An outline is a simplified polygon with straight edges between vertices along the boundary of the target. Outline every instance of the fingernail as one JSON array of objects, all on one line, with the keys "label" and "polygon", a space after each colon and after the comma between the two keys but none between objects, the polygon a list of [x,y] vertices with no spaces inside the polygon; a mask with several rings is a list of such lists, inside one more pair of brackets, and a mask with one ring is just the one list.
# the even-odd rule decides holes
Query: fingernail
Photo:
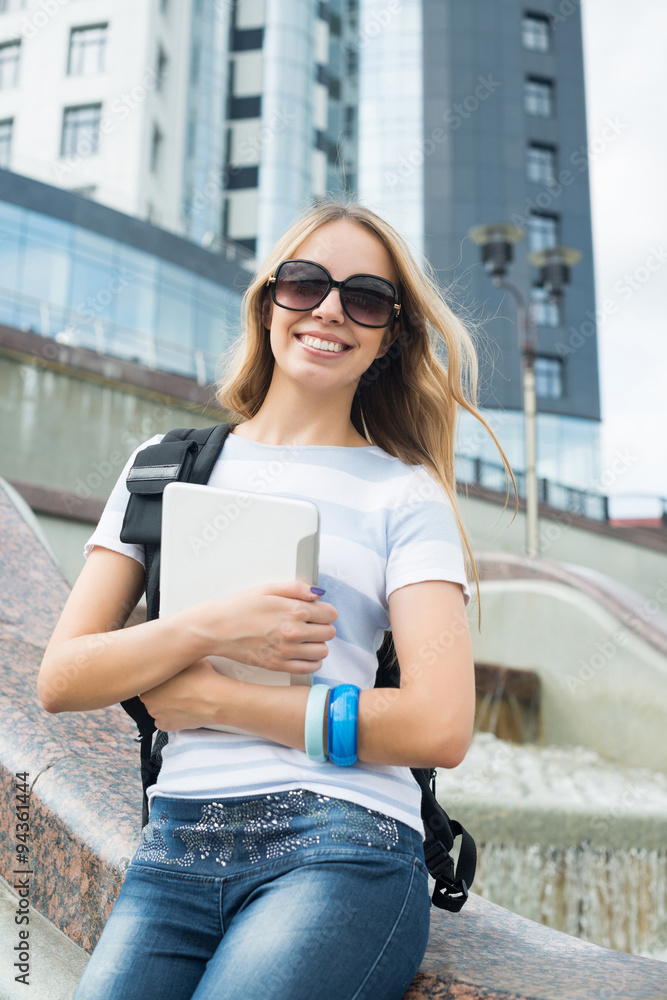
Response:
[{"label": "fingernail", "polygon": [[324,595],[326,591],[320,588],[316,587],[311,587],[311,592],[319,596],[320,596]]}]

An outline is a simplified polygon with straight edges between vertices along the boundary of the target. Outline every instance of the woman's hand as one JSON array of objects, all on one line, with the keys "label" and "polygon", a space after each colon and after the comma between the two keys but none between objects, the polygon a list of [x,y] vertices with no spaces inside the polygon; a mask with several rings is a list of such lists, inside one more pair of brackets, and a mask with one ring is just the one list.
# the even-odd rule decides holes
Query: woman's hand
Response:
[{"label": "woman's hand", "polygon": [[328,654],[326,643],[335,637],[336,630],[332,622],[338,617],[333,605],[320,602],[308,584],[299,581],[269,584],[240,591],[229,598],[204,603],[181,614],[188,617],[188,628],[196,635],[206,656],[222,656],[244,663],[269,669],[299,674],[315,672]]},{"label": "woman's hand", "polygon": [[225,682],[229,680],[217,673],[207,659],[203,657],[174,676],[140,695],[142,701],[155,721],[157,728],[164,731],[172,731],[202,727],[217,721],[217,712],[224,697]]}]

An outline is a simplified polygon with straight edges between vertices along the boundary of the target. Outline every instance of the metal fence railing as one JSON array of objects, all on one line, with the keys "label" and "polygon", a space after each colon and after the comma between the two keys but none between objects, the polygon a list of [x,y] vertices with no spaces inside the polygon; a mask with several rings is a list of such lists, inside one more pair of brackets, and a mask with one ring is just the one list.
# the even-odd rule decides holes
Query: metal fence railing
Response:
[{"label": "metal fence railing", "polygon": [[[555,509],[603,522],[628,520],[667,528],[667,498],[662,496],[621,494],[608,496],[592,491],[580,489],[558,483],[545,478],[538,478],[538,499]],[[480,458],[458,457],[457,462],[457,479],[463,485],[476,485],[491,490],[504,493],[506,489],[506,478],[504,466],[486,461]],[[526,498],[525,473],[514,471],[519,498]]]},{"label": "metal fence railing", "polygon": [[66,345],[85,348],[123,360],[134,361],[150,369],[170,372],[195,379],[201,386],[214,382],[218,356],[193,346],[159,338],[150,333],[125,326],[99,316],[92,317],[70,307],[56,305],[22,293],[0,287],[0,322],[7,321],[11,306],[16,305],[19,311],[19,327]]}]

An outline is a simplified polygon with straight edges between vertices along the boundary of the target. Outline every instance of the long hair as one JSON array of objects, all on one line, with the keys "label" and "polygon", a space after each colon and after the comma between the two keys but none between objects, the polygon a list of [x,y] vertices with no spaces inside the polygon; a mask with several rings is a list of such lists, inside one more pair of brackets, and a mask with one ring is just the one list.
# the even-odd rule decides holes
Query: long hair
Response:
[{"label": "long hair", "polygon": [[509,498],[509,479],[516,486],[509,462],[495,434],[476,406],[478,363],[473,339],[465,326],[444,300],[434,269],[427,262],[423,269],[416,263],[405,241],[387,222],[361,204],[320,203],[300,219],[281,238],[261,266],[244,295],[242,311],[243,335],[223,358],[224,369],[218,384],[217,398],[222,406],[238,418],[249,419],[259,411],[268,391],[275,363],[262,315],[268,279],[280,262],[296,256],[299,246],[318,229],[332,221],[344,219],[363,227],[387,249],[395,268],[402,305],[399,334],[384,356],[374,361],[358,383],[351,410],[351,420],[356,430],[372,444],[410,465],[423,465],[441,486],[450,501],[467,556],[469,574],[472,569],[479,599],[479,580],[471,547],[459,512],[456,495],[455,446],[459,408],[469,411],[486,429],[496,445],[505,466]]}]

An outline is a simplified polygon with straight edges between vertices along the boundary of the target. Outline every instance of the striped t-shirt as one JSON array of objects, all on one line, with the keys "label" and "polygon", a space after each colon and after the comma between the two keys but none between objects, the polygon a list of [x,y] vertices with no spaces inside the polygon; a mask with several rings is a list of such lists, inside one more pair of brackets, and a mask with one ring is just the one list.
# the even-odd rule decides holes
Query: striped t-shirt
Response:
[{"label": "striped t-shirt", "polygon": [[[232,434],[228,435],[208,483],[212,486],[283,495],[315,501],[320,510],[319,586],[326,590],[325,600],[337,609],[336,635],[328,644],[329,651],[313,683],[352,683],[363,689],[374,687],[378,651],[385,630],[389,629],[388,598],[392,591],[409,584],[429,580],[446,580],[461,583],[466,605],[470,600],[460,539],[451,505],[439,484],[423,466],[409,466],[378,447],[280,446],[260,443]],[[391,816],[424,834],[420,813],[421,793],[408,767],[358,762],[350,767],[311,761],[304,752],[263,738],[201,728],[170,733],[159,778],[148,794],[202,799],[261,794],[300,788],[347,800]],[[144,561],[144,547],[120,542],[119,536],[129,495],[124,481],[135,456],[131,457],[111,494],[97,528],[85,546],[86,557],[96,544]],[[159,442],[161,434],[140,447]]]}]

